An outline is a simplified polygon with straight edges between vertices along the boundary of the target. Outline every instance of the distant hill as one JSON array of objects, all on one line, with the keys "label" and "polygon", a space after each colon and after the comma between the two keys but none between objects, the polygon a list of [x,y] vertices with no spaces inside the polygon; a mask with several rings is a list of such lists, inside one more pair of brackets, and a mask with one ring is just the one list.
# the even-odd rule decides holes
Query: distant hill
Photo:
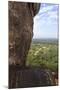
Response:
[{"label": "distant hill", "polygon": [[54,44],[58,44],[58,39],[32,39],[32,43],[36,43],[34,44],[39,43],[49,43]]}]

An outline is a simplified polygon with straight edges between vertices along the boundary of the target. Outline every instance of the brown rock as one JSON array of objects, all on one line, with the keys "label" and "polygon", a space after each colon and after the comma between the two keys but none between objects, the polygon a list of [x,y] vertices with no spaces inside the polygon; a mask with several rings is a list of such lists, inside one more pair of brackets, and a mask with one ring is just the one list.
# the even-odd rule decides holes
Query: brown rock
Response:
[{"label": "brown rock", "polygon": [[25,66],[26,61],[26,57],[28,53],[30,46],[33,34],[33,20],[34,14],[35,16],[39,8],[39,6],[36,6],[40,4],[32,3],[19,2],[9,1],[8,5],[9,7],[9,64],[12,64],[17,65],[17,64],[21,66]]}]

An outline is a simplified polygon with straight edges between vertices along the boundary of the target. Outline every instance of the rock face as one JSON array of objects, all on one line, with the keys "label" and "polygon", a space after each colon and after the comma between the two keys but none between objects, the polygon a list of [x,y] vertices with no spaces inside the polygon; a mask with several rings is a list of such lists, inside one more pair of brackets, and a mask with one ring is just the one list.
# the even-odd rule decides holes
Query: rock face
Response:
[{"label": "rock face", "polygon": [[[11,67],[10,70],[9,76],[9,80],[10,84],[9,82],[9,88],[21,88],[32,87],[36,87],[47,86],[51,86],[52,85],[51,82],[50,77],[52,77],[48,74],[51,74],[49,72],[47,73],[48,72],[44,70],[39,68],[30,68],[32,67],[26,68],[27,67],[23,68],[15,67]],[[11,76],[11,74],[12,74],[12,75]]]},{"label": "rock face", "polygon": [[9,65],[13,64],[16,65],[25,66],[26,61],[26,57],[28,53],[30,46],[33,35],[33,18],[36,14],[38,11],[40,6],[39,5],[39,4],[30,3],[20,2],[9,1],[8,5],[9,7]]}]

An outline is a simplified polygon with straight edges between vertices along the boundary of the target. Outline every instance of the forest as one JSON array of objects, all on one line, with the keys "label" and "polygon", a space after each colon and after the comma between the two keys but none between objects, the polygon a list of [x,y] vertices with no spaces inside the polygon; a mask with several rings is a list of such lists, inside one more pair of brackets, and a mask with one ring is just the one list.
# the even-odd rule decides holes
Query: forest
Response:
[{"label": "forest", "polygon": [[31,44],[30,51],[29,51],[26,64],[32,66],[36,66],[42,68],[44,68],[45,70],[45,68],[50,70],[53,71],[57,72],[58,70],[58,40],[54,39],[40,39],[42,40],[38,39],[33,39]]}]

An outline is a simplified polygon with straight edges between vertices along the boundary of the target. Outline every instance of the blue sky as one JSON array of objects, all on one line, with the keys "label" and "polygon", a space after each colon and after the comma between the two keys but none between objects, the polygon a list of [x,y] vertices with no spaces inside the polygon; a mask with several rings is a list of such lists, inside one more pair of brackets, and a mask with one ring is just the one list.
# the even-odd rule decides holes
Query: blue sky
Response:
[{"label": "blue sky", "polygon": [[58,10],[59,12],[58,8],[59,8],[57,4],[49,4],[45,3],[47,4],[41,4],[41,5],[40,9],[38,13],[34,18],[34,29],[33,30],[34,34],[33,38],[58,38]]}]

